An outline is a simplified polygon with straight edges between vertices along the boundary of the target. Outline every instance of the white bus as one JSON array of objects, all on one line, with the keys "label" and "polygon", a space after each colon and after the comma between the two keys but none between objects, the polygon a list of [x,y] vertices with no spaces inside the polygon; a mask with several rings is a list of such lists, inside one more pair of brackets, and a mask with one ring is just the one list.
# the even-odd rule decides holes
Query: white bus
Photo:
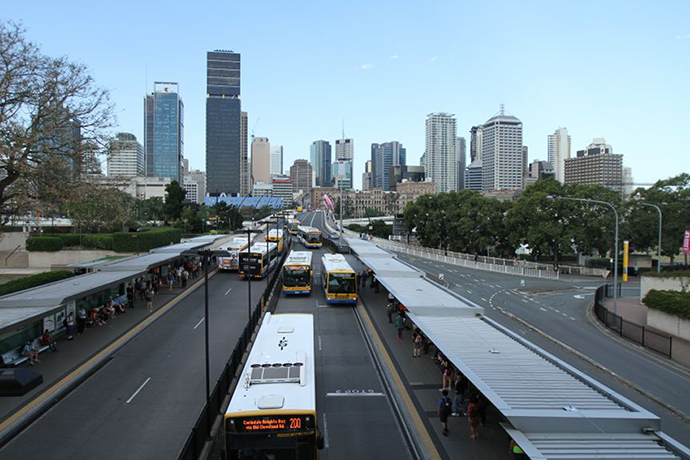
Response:
[{"label": "white bus", "polygon": [[321,231],[316,228],[308,226],[298,226],[298,238],[301,243],[307,248],[319,248],[322,246],[321,235]]},{"label": "white bus", "polygon": [[224,416],[226,459],[287,459],[314,460],[318,458],[318,450],[324,446],[317,426],[313,314],[274,314],[266,313]]},{"label": "white bus", "polygon": [[239,252],[239,277],[245,279],[249,276],[253,278],[264,278],[268,273],[279,261],[278,246],[276,243],[270,243],[259,242]]},{"label": "white bus", "polygon": [[285,294],[310,294],[312,290],[313,265],[312,264],[312,252],[306,251],[291,251],[283,265],[282,274],[282,292]]},{"label": "white bus", "polygon": [[342,254],[327,254],[322,255],[322,284],[326,298],[327,303],[335,303],[356,304],[358,299],[357,289],[358,285],[357,280],[357,274],[351,267]]},{"label": "white bus", "polygon": [[247,238],[238,237],[228,242],[220,248],[229,252],[229,256],[218,257],[218,269],[224,271],[237,271],[239,267],[239,252],[247,248],[249,244]]},{"label": "white bus", "polygon": [[283,229],[271,229],[268,233],[264,238],[264,241],[268,241],[276,243],[278,246],[278,252],[282,254],[283,242],[284,244],[283,237]]}]

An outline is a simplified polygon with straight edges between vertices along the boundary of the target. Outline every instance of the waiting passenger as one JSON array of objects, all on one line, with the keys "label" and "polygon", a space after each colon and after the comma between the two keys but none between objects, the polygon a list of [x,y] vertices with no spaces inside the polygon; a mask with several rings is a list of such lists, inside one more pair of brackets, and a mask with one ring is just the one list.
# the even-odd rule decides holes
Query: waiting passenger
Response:
[{"label": "waiting passenger", "polygon": [[40,341],[40,345],[43,346],[48,346],[51,350],[53,352],[59,351],[57,349],[56,343],[52,338],[50,332],[46,329],[45,329],[41,339]]},{"label": "waiting passenger", "polygon": [[29,364],[33,366],[35,363],[40,362],[37,358],[38,358],[38,351],[34,345],[32,340],[29,340],[25,345],[21,354],[29,359]]}]

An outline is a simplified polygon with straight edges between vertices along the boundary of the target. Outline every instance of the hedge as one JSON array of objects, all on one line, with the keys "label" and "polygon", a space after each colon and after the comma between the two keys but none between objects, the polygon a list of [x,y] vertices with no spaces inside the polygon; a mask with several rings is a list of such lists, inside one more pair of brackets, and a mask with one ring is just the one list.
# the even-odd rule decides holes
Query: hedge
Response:
[{"label": "hedge", "polygon": [[55,252],[60,251],[63,247],[63,242],[60,237],[38,236],[33,236],[26,239],[26,251],[36,251]]},{"label": "hedge", "polygon": [[651,289],[644,298],[643,302],[647,307],[661,311],[668,314],[677,316],[690,321],[690,294],[685,292],[662,290],[657,290]]},{"label": "hedge", "polygon": [[179,243],[181,238],[181,230],[170,228],[159,228],[135,233],[123,232],[113,233],[113,249],[117,252],[147,252],[152,249],[159,247],[168,245],[172,243]]},{"label": "hedge", "polygon": [[15,292],[24,290],[74,276],[75,274],[70,271],[63,270],[59,271],[53,271],[41,273],[10,281],[0,286],[0,295],[6,295]]},{"label": "hedge", "polygon": [[84,248],[88,248],[106,250],[113,250],[113,234],[88,234],[82,236],[82,245]]}]

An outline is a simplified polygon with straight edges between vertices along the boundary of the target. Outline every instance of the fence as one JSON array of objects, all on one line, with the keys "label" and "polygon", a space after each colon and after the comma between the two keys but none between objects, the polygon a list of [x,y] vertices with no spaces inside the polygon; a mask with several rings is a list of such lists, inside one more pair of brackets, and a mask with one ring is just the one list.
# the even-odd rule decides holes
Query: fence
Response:
[{"label": "fence", "polygon": [[[280,270],[276,268],[269,283],[259,301],[252,311],[251,315],[230,356],[215,386],[210,394],[209,400],[202,410],[191,432],[178,456],[178,460],[195,460],[199,459],[207,443],[211,442],[216,443],[218,437],[211,439],[211,430],[216,420],[221,414],[223,404],[237,373],[241,369],[242,359],[251,342],[252,336],[265,310],[274,311],[278,296],[271,295],[280,276]],[[281,266],[290,250],[292,242],[288,241],[284,248],[283,254],[277,267]]]},{"label": "fence", "polygon": [[612,297],[613,290],[613,286],[608,284],[598,288],[595,292],[594,310],[597,317],[602,323],[620,335],[641,345],[666,356],[672,359],[673,349],[673,336],[657,332],[649,329],[645,326],[634,323],[627,320],[616,314],[611,312],[601,304],[601,299]]}]

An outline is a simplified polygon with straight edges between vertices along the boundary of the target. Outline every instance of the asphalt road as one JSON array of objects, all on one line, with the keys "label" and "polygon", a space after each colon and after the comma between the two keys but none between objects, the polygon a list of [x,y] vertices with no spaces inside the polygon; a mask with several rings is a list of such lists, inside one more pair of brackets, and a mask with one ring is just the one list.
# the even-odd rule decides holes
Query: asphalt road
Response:
[{"label": "asphalt road", "polygon": [[[202,286],[183,300],[142,333],[115,353],[109,362],[18,436],[0,450],[0,458],[29,460],[36,459],[175,459],[205,403],[204,319],[204,291]],[[247,320],[248,311],[246,282],[238,279],[236,273],[220,273],[209,280],[210,330],[210,381],[213,386],[228,359]],[[266,283],[252,282],[252,306],[256,305]]]}]

